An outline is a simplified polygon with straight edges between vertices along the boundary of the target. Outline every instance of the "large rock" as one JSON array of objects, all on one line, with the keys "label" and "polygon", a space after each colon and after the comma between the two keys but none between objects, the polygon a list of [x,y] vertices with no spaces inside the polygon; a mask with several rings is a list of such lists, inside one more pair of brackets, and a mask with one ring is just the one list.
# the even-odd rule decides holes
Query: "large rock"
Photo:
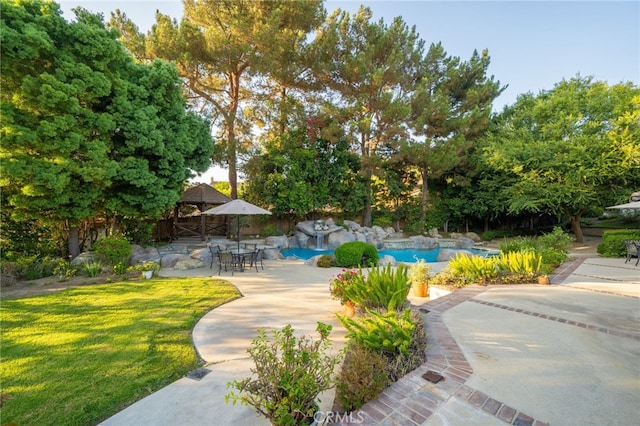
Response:
[{"label": "large rock", "polygon": [[96,253],[92,252],[83,252],[78,255],[78,256],[71,260],[71,265],[76,266],[81,266],[85,264],[86,263],[91,262],[97,259]]},{"label": "large rock", "polygon": [[266,245],[275,246],[279,248],[289,248],[289,240],[287,236],[283,235],[281,236],[270,236],[265,238],[265,243]]},{"label": "large rock", "polygon": [[297,242],[298,247],[303,248],[309,248],[310,238],[310,236],[305,233],[300,231],[295,231],[294,236]]},{"label": "large rock", "polygon": [[475,243],[480,242],[482,241],[481,237],[477,234],[473,232],[467,232],[463,235],[467,238],[468,238],[472,239]]},{"label": "large rock", "polygon": [[185,260],[180,260],[174,265],[174,269],[179,270],[185,270],[196,269],[201,268],[205,266],[209,266],[210,265],[205,265],[201,260],[188,258]]},{"label": "large rock", "polygon": [[327,238],[327,245],[329,250],[335,250],[339,246],[347,242],[356,241],[356,238],[354,234],[343,229],[344,230],[334,232],[330,234]]},{"label": "large rock", "polygon": [[[141,264],[148,261],[153,261],[161,264],[161,255],[158,249],[154,247],[150,247],[144,248],[140,246],[136,245],[132,245],[132,255],[130,261],[130,265],[134,265]],[[185,253],[187,249],[185,245],[184,251]]]},{"label": "large rock", "polygon": [[301,222],[296,223],[296,229],[301,232],[309,236],[311,236],[315,235],[314,225],[315,221],[305,221]]},{"label": "large rock", "polygon": [[475,243],[472,239],[464,237],[460,237],[456,239],[456,247],[462,248],[464,249],[468,249],[473,247]]},{"label": "large rock", "polygon": [[[188,255],[182,254],[168,254],[162,257],[160,261],[161,268],[175,268],[177,263],[187,261],[192,259]],[[201,262],[203,261],[198,261]]]},{"label": "large rock", "polygon": [[438,262],[447,262],[457,255],[460,254],[469,256],[473,256],[473,253],[467,250],[460,250],[456,249],[442,248],[439,252],[437,259]]},{"label": "large rock", "polygon": [[348,220],[343,221],[345,228],[346,226],[348,230],[354,232],[359,231],[361,228],[361,226],[356,222]]},{"label": "large rock", "polygon": [[286,259],[278,249],[265,249],[263,253],[263,258],[266,259],[275,260],[279,260]]},{"label": "large rock", "polygon": [[413,243],[415,249],[432,249],[438,247],[438,241],[433,238],[422,236],[412,236],[410,238]]},{"label": "large rock", "polygon": [[391,265],[392,267],[396,266],[396,260],[393,256],[387,255],[385,255],[379,259],[379,266],[384,267]]}]

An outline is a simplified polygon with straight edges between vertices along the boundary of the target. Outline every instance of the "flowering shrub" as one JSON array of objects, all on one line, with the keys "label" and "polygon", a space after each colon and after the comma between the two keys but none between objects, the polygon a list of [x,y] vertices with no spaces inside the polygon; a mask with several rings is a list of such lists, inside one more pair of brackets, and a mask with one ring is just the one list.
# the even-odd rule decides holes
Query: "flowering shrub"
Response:
[{"label": "flowering shrub", "polygon": [[337,300],[344,304],[350,300],[345,293],[345,289],[350,287],[359,281],[363,281],[364,279],[362,272],[357,269],[343,269],[343,271],[330,281],[330,291],[331,297]]}]

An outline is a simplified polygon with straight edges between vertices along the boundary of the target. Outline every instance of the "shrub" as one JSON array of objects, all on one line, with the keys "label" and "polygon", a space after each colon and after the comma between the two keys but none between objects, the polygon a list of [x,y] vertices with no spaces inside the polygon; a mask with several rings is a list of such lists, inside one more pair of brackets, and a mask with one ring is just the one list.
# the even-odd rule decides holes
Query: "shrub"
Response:
[{"label": "shrub", "polygon": [[318,322],[316,329],[320,335],[320,339],[315,341],[305,335],[297,339],[290,324],[279,330],[273,330],[273,341],[269,340],[264,329],[260,329],[248,352],[255,365],[251,370],[255,377],[227,383],[227,388],[235,388],[240,394],[232,392],[225,395],[225,402],[231,400],[234,405],[239,401],[241,404],[251,406],[275,425],[297,425],[312,418],[317,409],[316,399],[321,392],[333,386],[333,370],[340,361],[340,357],[327,355],[326,352],[330,346],[329,336],[332,326]]},{"label": "shrub", "polygon": [[98,261],[88,261],[88,262],[82,264],[82,269],[87,276],[90,277],[94,277],[98,275],[102,272],[103,266],[102,262]]},{"label": "shrub", "polygon": [[317,265],[318,267],[327,268],[333,266],[334,260],[333,256],[329,255],[323,255],[318,258]]},{"label": "shrub", "polygon": [[331,279],[330,284],[330,291],[331,297],[339,301],[343,304],[350,300],[347,294],[349,288],[355,285],[364,285],[363,276],[361,270],[355,269],[344,269],[342,273]]},{"label": "shrub", "polygon": [[54,275],[54,270],[57,264],[58,260],[50,257],[37,258],[34,254],[33,256],[18,256],[15,261],[16,266],[15,273],[16,277],[21,279],[32,280]]},{"label": "shrub", "polygon": [[335,252],[336,262],[337,266],[349,268],[358,267],[369,267],[378,265],[378,251],[372,244],[356,241],[344,243],[336,248]]},{"label": "shrub", "polygon": [[548,248],[543,248],[538,251],[542,258],[543,264],[553,266],[557,266],[561,264],[566,260],[568,256],[568,252],[554,248],[550,247]]},{"label": "shrub", "polygon": [[386,216],[382,216],[374,219],[372,223],[373,226],[378,226],[384,228],[391,227],[393,223],[392,219],[390,217]]},{"label": "shrub", "polygon": [[365,345],[355,343],[351,343],[348,347],[346,356],[339,375],[336,382],[336,397],[342,408],[347,411],[351,411],[359,408],[365,403],[375,398],[389,385],[390,381],[388,370],[389,369],[387,357],[378,352],[372,350]]},{"label": "shrub", "polygon": [[538,247],[541,251],[545,249],[552,249],[568,253],[571,248],[573,240],[571,236],[564,232],[561,228],[557,226],[553,228],[552,232],[545,234],[537,238]]},{"label": "shrub", "polygon": [[348,318],[338,314],[337,316],[341,323],[348,331],[347,337],[352,339],[359,344],[365,345],[372,350],[377,351],[391,355],[406,353],[411,345],[413,332],[415,326],[411,318],[411,309],[406,309],[400,315],[398,312],[391,310],[385,314],[381,314],[367,309],[368,316],[361,318]]},{"label": "shrub", "polygon": [[505,240],[499,244],[500,251],[504,253],[514,252],[518,252],[536,249],[536,243],[534,239],[530,237],[521,237],[523,236],[509,240]]},{"label": "shrub", "polygon": [[401,309],[404,307],[411,285],[408,279],[408,272],[407,267],[403,265],[399,265],[395,270],[390,264],[383,268],[378,267],[370,270],[366,277],[361,273],[353,276],[349,286],[344,286],[343,291],[344,295],[347,299],[364,308],[379,310],[392,310]]},{"label": "shrub", "polygon": [[59,260],[54,270],[54,274],[58,277],[59,281],[68,281],[72,277],[76,275],[78,271],[77,267],[73,265],[69,262],[64,259],[59,259]]},{"label": "shrub", "polygon": [[626,250],[625,241],[630,240],[640,240],[640,230],[621,229],[617,230],[604,231],[603,235],[603,241],[597,248],[598,253],[606,257],[622,257],[626,256]]},{"label": "shrub", "polygon": [[512,273],[535,276],[540,272],[542,265],[542,257],[536,251],[522,251],[520,252],[510,252],[506,253],[502,252],[496,262],[498,267],[502,270]]},{"label": "shrub", "polygon": [[131,244],[124,236],[115,234],[103,238],[97,241],[93,246],[93,250],[103,259],[111,265],[113,265],[125,261],[127,262],[131,254]]},{"label": "shrub", "polygon": [[490,279],[497,277],[498,273],[495,262],[492,257],[486,258],[478,256],[470,256],[462,254],[459,254],[450,260],[448,267],[454,274],[468,279],[470,283],[480,282],[484,284]]},{"label": "shrub", "polygon": [[395,382],[420,366],[426,362],[426,356],[427,338],[425,330],[423,317],[419,312],[411,310],[410,317],[414,325],[411,340],[408,351],[396,354],[388,358],[387,362],[388,368],[387,372],[391,381]]},{"label": "shrub", "polygon": [[0,286],[5,287],[14,286],[17,282],[17,266],[15,262],[2,261],[0,264]]}]

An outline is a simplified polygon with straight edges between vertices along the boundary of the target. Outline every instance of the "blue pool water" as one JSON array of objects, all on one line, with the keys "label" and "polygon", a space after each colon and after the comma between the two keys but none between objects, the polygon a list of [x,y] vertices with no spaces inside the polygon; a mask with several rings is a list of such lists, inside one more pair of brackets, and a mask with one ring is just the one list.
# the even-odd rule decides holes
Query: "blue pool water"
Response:
[{"label": "blue pool water", "polygon": [[[440,249],[439,247],[434,249],[386,249],[378,251],[380,257],[387,255],[394,257],[399,262],[411,263],[416,262],[416,258],[420,259],[424,259],[425,262],[436,262]],[[281,250],[281,253],[286,257],[290,256],[305,260],[309,259],[314,256],[325,254],[333,254],[333,250],[321,250],[294,248]],[[480,255],[486,255],[488,252],[482,249],[476,249],[472,248],[467,250]]]}]

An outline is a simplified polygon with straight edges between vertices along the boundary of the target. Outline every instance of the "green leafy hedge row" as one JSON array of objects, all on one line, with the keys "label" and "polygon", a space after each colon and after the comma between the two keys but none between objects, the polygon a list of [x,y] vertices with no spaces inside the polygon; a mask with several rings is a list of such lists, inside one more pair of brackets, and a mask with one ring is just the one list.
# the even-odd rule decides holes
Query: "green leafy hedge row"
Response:
[{"label": "green leafy hedge row", "polygon": [[603,232],[603,242],[597,246],[597,252],[606,257],[618,257],[626,255],[626,250],[625,241],[630,240],[640,240],[640,230],[626,229],[620,229],[616,230],[611,230]]}]

